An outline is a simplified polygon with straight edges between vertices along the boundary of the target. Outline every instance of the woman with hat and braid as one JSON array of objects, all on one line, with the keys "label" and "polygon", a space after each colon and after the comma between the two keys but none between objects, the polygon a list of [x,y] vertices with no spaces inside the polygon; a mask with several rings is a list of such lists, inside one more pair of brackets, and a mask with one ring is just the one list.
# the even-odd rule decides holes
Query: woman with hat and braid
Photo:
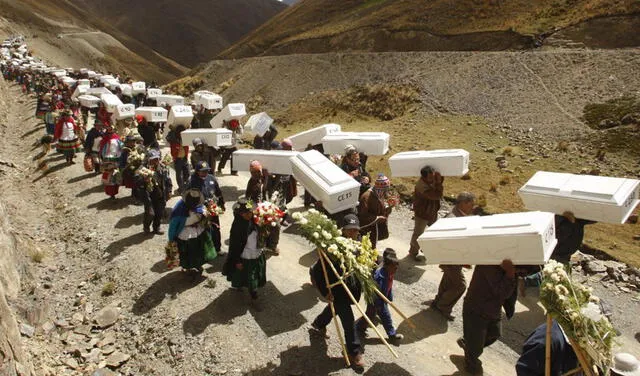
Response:
[{"label": "woman with hat and braid", "polygon": [[358,210],[358,215],[361,226],[361,235],[369,234],[372,245],[375,249],[378,240],[386,239],[388,235],[387,219],[393,208],[389,201],[390,180],[384,174],[380,173],[377,178],[373,187],[368,189],[360,196]]}]

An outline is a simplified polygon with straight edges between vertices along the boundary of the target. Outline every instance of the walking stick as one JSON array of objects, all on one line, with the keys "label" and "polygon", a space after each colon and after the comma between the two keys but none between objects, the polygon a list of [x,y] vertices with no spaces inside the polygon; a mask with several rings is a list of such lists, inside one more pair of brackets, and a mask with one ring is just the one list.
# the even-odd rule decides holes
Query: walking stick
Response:
[{"label": "walking stick", "polygon": [[[343,356],[348,367],[351,366],[346,347],[345,342],[342,335],[336,316],[333,300],[330,300],[329,303],[334,323],[335,323],[336,329],[341,346],[343,354]],[[319,249],[317,249],[322,268],[325,281],[328,290],[331,291],[330,285],[326,268],[325,262],[322,251]]]},{"label": "walking stick", "polygon": [[410,328],[415,329],[416,327],[413,323],[410,318],[409,318],[392,302],[381,292],[376,288],[375,287],[375,291],[378,296],[384,301],[388,304],[406,321]]},{"label": "walking stick", "polygon": [[546,319],[546,328],[545,351],[545,376],[551,376],[551,346],[552,318],[550,314],[547,314]]},{"label": "walking stick", "polygon": [[371,321],[366,314],[359,305],[353,296],[351,292],[344,282],[343,278],[339,274],[334,266],[331,262],[326,254],[320,251],[321,257],[325,258],[332,270],[334,274],[338,279],[350,299],[357,308],[360,313],[367,323],[376,333],[392,354],[397,358],[399,358],[398,355],[384,338],[378,329]]}]

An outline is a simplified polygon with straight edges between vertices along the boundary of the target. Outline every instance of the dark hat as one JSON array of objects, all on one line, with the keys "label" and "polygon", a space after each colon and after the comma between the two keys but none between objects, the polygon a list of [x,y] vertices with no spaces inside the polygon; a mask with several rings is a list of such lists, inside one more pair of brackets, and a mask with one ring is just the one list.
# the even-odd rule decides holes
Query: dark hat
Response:
[{"label": "dark hat", "polygon": [[185,191],[183,195],[183,199],[187,208],[192,209],[199,205],[204,204],[205,200],[203,194],[199,189],[195,188],[190,188]]},{"label": "dark hat", "polygon": [[343,222],[343,230],[354,229],[360,229],[360,225],[358,217],[354,214],[348,214],[344,217]]},{"label": "dark hat", "polygon": [[201,161],[196,164],[195,168],[197,172],[206,171],[210,171],[211,169],[209,165],[206,161]]},{"label": "dark hat", "polygon": [[161,157],[161,155],[159,151],[154,149],[151,149],[148,153],[147,158],[148,156],[148,160],[156,159],[160,159]]},{"label": "dark hat", "polygon": [[393,263],[398,264],[399,262],[395,250],[394,250],[390,248],[386,248],[383,252],[383,259],[384,263]]},{"label": "dark hat", "polygon": [[194,146],[195,147],[199,145],[202,145],[203,143],[202,139],[198,138],[194,138],[192,141],[192,143]]},{"label": "dark hat", "polygon": [[252,201],[246,198],[242,197],[237,200],[237,201],[233,206],[233,211],[239,213],[239,214],[252,211],[253,209],[253,205]]}]

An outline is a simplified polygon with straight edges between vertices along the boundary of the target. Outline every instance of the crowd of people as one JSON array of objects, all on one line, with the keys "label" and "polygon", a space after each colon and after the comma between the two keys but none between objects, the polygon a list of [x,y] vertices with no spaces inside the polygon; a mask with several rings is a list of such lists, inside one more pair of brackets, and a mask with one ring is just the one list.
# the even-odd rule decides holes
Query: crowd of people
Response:
[{"label": "crowd of people", "polygon": [[[163,235],[162,224],[167,203],[173,195],[181,196],[167,220],[167,265],[180,267],[195,279],[203,273],[203,266],[222,254],[222,230],[219,216],[226,212],[226,202],[218,178],[231,160],[230,174],[238,174],[231,155],[242,141],[243,127],[237,119],[226,120],[223,125],[233,132],[233,143],[228,147],[214,148],[201,139],[194,139],[191,146],[183,144],[181,134],[187,126],[170,126],[165,136],[163,123],[151,122],[140,115],[119,121],[101,102],[96,108],[83,107],[73,95],[75,87],[63,83],[54,76],[17,67],[3,62],[1,66],[4,79],[19,84],[25,94],[37,98],[35,114],[45,125],[44,143],[56,145],[56,151],[64,155],[67,164],[74,164],[78,153],[84,152],[83,163],[86,171],[101,176],[105,194],[115,200],[122,188],[131,190],[131,195],[143,208],[143,232],[153,235]],[[299,194],[294,176],[273,174],[258,161],[252,161],[249,166],[250,176],[244,195],[233,206],[233,223],[230,229],[229,244],[223,271],[233,288],[247,289],[253,301],[257,301],[259,288],[266,284],[266,255],[279,255],[280,228],[294,222],[287,212],[287,205]],[[501,265],[476,265],[468,285],[463,271],[471,265],[441,265],[443,275],[436,295],[430,304],[445,319],[454,321],[453,308],[463,296],[463,336],[456,342],[465,352],[465,368],[472,373],[482,373],[482,350],[500,338],[503,308],[509,317],[514,314],[519,280],[525,281],[525,286],[537,286],[540,282],[539,268],[515,266],[510,260],[504,260]],[[382,174],[372,177],[367,170],[367,155],[350,145],[341,156],[331,158],[348,174],[360,184],[359,206],[337,213],[325,213],[339,225],[345,238],[357,239],[369,234],[373,247],[389,237],[388,220],[399,201],[389,178]],[[331,301],[342,326],[350,361],[356,366],[364,366],[362,341],[368,327],[363,317],[356,321],[351,307],[352,301],[334,275],[326,285],[319,262],[310,268],[310,278],[322,296]],[[413,197],[414,227],[409,246],[410,262],[424,262],[425,258],[417,241],[418,236],[438,220],[444,189],[444,178],[433,167],[425,166],[415,184]],[[568,265],[570,257],[582,243],[585,225],[590,224],[568,212],[556,218],[558,245],[551,257]],[[400,263],[395,250],[388,248],[382,252],[379,267],[372,271],[371,277],[387,299],[393,301],[393,283]],[[516,369],[519,375],[543,375],[545,355],[529,342],[541,341],[537,330],[526,346]],[[373,323],[381,321],[389,340],[400,341],[405,337],[394,326],[386,300],[379,298],[367,306],[366,315]],[[252,143],[253,148],[269,150],[291,150],[292,144],[288,138],[277,141],[278,129],[274,124],[263,136],[255,136]],[[461,192],[449,217],[474,215],[476,197],[470,192]],[[272,203],[283,216],[276,226],[262,226],[257,219],[257,208],[264,203]],[[142,94],[127,97],[118,86],[111,90],[125,105],[170,107]],[[575,356],[567,344],[561,344],[557,354],[566,354],[566,359],[554,359],[554,375],[576,366]],[[190,128],[207,128],[215,112],[192,104],[195,113]],[[313,331],[325,336],[333,315],[328,305],[310,326]],[[353,276],[345,279],[350,293],[358,301],[361,295],[359,283]],[[323,204],[305,191],[303,205],[323,211]],[[68,72],[75,80],[89,78],[84,74]],[[164,139],[170,152],[163,156],[160,142]],[[174,170],[177,186],[174,191],[169,166]],[[91,79],[92,86],[104,87],[98,79]],[[307,146],[322,152],[322,144]],[[132,80],[113,75],[124,83]],[[564,338],[555,334],[554,341]],[[333,264],[340,271],[340,263]]]}]

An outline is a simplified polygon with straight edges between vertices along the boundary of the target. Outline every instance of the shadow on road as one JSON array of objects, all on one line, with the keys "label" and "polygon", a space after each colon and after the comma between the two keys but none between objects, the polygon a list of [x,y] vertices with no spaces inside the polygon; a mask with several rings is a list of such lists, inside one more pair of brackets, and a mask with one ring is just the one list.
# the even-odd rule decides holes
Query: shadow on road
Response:
[{"label": "shadow on road", "polygon": [[[216,324],[230,324],[233,319],[247,313],[249,307],[246,294],[240,291],[232,289],[227,289],[202,310],[194,313],[185,320],[183,324],[183,332],[193,335],[198,335],[204,332],[209,325]],[[147,291],[152,291],[151,288]]]},{"label": "shadow on road", "polygon": [[413,329],[408,325],[406,320],[400,323],[397,329],[399,333],[403,333],[405,337],[402,341],[402,344],[408,344],[417,342],[434,335],[445,333],[448,329],[448,323],[442,315],[430,308],[418,312],[409,318],[417,328]]},{"label": "shadow on road", "polygon": [[383,363],[377,362],[372,365],[363,375],[370,376],[391,376],[389,375],[398,376],[411,376],[412,374],[398,365],[394,363]]},{"label": "shadow on road", "polygon": [[425,270],[417,266],[422,264],[417,263],[412,256],[408,255],[402,259],[399,265],[398,271],[395,278],[396,280],[408,285],[418,282],[422,276],[425,272]]},{"label": "shadow on road", "polygon": [[[32,183],[35,183],[39,181],[49,175],[64,168],[69,166],[65,161],[54,166],[47,169],[47,170],[43,171],[41,175],[32,180]],[[48,160],[47,159],[46,163],[51,163],[49,162],[54,161],[62,158],[52,158]],[[64,155],[60,157],[64,158]]]},{"label": "shadow on road", "polygon": [[68,180],[67,181],[68,184],[72,184],[77,183],[81,181],[85,180],[99,176],[99,174],[95,173],[88,173],[86,174],[74,177]]},{"label": "shadow on road", "polygon": [[122,217],[117,221],[114,227],[118,229],[123,229],[128,228],[134,226],[141,226],[143,223],[143,219],[144,213],[140,213],[132,216],[128,216]]},{"label": "shadow on road", "polygon": [[76,194],[76,197],[80,198],[81,197],[85,197],[90,195],[94,193],[98,193],[102,192],[104,188],[103,187],[102,185],[98,185],[84,190]]},{"label": "shadow on road", "polygon": [[142,315],[150,311],[157,306],[168,296],[172,299],[177,298],[178,294],[197,286],[207,278],[202,276],[194,280],[193,276],[179,270],[165,275],[156,281],[137,299],[132,308],[132,313],[136,315]]},{"label": "shadow on road", "polygon": [[127,248],[143,243],[143,242],[152,238],[154,234],[148,234],[143,232],[139,232],[124,238],[115,241],[110,244],[106,247],[105,252],[108,253],[108,261],[112,261],[114,259],[119,255]]},{"label": "shadow on road", "polygon": [[[235,186],[225,185],[226,186],[221,185],[221,190],[226,203],[229,203],[234,202],[245,193],[245,190],[239,188]],[[226,209],[231,209],[228,205]]]}]

